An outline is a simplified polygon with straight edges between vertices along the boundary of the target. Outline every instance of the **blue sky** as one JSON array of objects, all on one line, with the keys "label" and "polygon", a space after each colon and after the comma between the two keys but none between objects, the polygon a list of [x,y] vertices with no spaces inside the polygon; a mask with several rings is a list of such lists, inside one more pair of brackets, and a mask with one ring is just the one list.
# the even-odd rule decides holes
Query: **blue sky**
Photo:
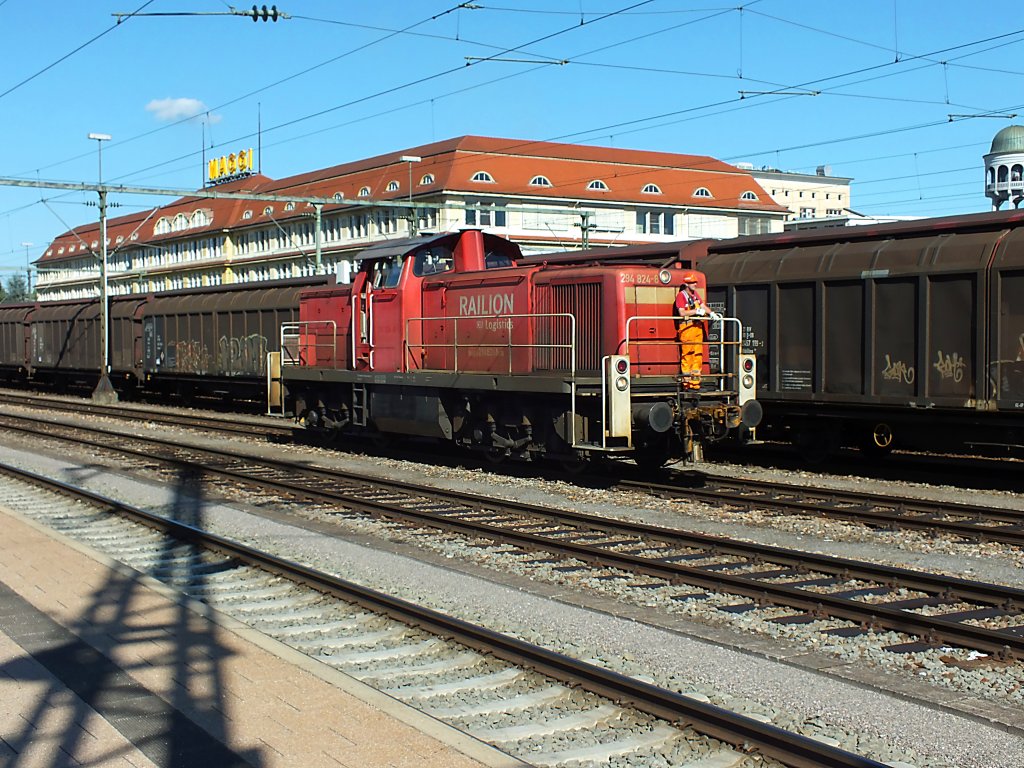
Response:
[{"label": "blue sky", "polygon": [[[862,0],[858,2],[758,0],[739,7],[710,0],[482,0],[459,9],[459,2],[426,0],[353,3],[340,0],[279,0],[276,7],[293,18],[272,23],[227,15],[133,16],[118,22],[113,13],[225,13],[230,7],[221,0],[54,0],[0,0],[0,41],[5,54],[0,76],[0,176],[93,183],[98,175],[97,143],[86,138],[91,131],[113,135],[103,146],[103,181],[130,185],[196,189],[203,181],[202,151],[211,157],[256,145],[257,124],[263,124],[261,171],[275,178],[464,134],[569,142],[695,154],[807,173],[827,164],[835,175],[853,177],[852,207],[876,215],[942,215],[987,210],[981,159],[997,130],[1024,119],[1024,16],[1011,5],[985,6],[947,0]],[[49,241],[68,227],[96,219],[95,194],[0,187],[0,279],[39,256]],[[115,197],[111,215],[152,206],[168,199]]]}]

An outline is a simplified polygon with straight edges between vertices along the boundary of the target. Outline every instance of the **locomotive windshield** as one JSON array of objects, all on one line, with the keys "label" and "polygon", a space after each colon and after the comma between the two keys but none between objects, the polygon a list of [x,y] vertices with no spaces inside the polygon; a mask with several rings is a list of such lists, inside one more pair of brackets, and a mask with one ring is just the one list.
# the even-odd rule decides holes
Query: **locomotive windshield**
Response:
[{"label": "locomotive windshield", "polygon": [[413,275],[419,277],[450,271],[454,268],[454,260],[452,250],[444,245],[436,245],[418,250],[414,256]]},{"label": "locomotive windshield", "polygon": [[400,280],[403,260],[398,255],[374,261],[370,269],[370,280],[374,288],[393,288],[398,286]]}]

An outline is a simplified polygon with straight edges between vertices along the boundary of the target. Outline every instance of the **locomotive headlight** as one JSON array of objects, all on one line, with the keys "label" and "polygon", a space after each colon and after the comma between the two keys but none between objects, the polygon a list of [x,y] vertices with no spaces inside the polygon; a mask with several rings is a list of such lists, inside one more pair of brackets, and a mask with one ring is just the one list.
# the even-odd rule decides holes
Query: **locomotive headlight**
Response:
[{"label": "locomotive headlight", "polygon": [[616,362],[616,370],[620,375],[624,375],[628,369],[628,364],[627,360],[619,358]]},{"label": "locomotive headlight", "polygon": [[661,269],[658,274],[659,281],[663,284],[668,284],[671,282],[672,276],[671,272],[667,269]]},{"label": "locomotive headlight", "polygon": [[623,392],[627,390],[629,386],[629,382],[627,378],[623,376],[618,376],[615,381],[615,385],[618,391]]},{"label": "locomotive headlight", "polygon": [[744,374],[741,380],[742,385],[745,389],[749,389],[753,386],[754,382],[753,376],[750,373]]},{"label": "locomotive headlight", "polygon": [[743,370],[748,373],[752,371],[754,366],[754,361],[749,357],[743,360]]}]

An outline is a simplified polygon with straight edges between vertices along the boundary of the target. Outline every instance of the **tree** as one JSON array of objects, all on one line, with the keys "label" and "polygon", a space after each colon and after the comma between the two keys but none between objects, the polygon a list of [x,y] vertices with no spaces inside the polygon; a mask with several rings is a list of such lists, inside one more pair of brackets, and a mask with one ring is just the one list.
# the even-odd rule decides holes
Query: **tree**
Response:
[{"label": "tree", "polygon": [[7,278],[6,284],[2,290],[4,295],[0,300],[6,303],[11,303],[28,301],[32,298],[29,293],[27,281],[24,275],[17,273]]}]

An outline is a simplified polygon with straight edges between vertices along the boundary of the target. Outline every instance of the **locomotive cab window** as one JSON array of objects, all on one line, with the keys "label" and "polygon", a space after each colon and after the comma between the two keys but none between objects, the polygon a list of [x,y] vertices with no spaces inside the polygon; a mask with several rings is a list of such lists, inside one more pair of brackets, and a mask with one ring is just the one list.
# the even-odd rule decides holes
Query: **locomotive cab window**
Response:
[{"label": "locomotive cab window", "polygon": [[400,257],[396,256],[383,259],[375,260],[370,268],[371,279],[370,280],[374,288],[392,288],[397,287],[400,281],[403,263]]},{"label": "locomotive cab window", "polygon": [[494,251],[487,251],[485,258],[485,269],[490,269],[514,266],[512,259],[507,254]]},{"label": "locomotive cab window", "polygon": [[418,277],[446,272],[454,269],[454,261],[452,252],[449,248],[442,246],[435,246],[417,251],[414,257],[413,274]]}]

